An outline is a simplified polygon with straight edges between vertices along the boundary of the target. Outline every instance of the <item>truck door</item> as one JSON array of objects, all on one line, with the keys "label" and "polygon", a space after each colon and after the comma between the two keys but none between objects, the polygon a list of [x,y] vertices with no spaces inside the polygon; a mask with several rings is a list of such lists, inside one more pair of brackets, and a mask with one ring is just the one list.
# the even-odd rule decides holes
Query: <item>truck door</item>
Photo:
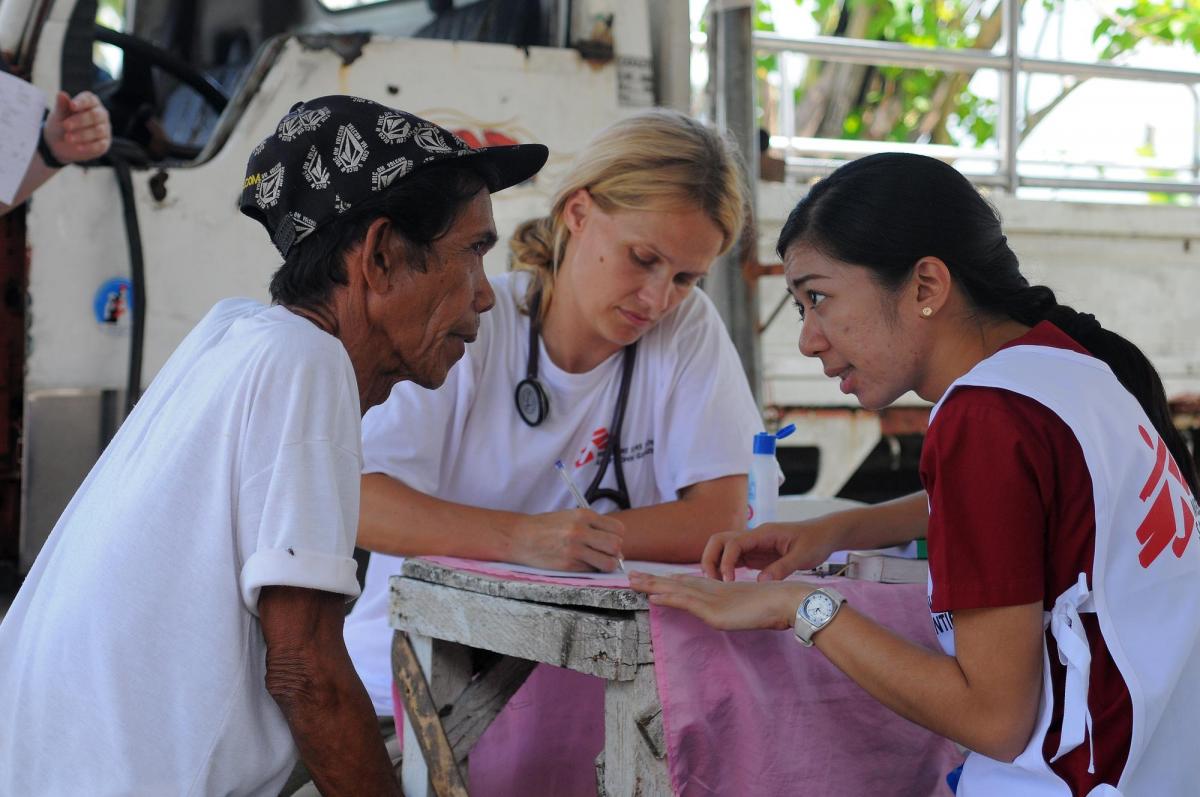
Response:
[{"label": "truck door", "polygon": [[[640,0],[573,2],[571,27],[601,39],[586,59],[578,49],[412,38],[415,31],[433,35],[442,22],[430,8],[453,4],[400,0],[356,5],[354,0],[141,0],[131,17],[120,0],[0,0],[0,20],[26,64],[33,83],[45,91],[93,89],[108,106],[119,141],[103,163],[65,170],[39,190],[24,216],[28,275],[15,306],[24,310],[1,333],[23,360],[24,384],[4,383],[18,410],[7,419],[24,437],[23,457],[7,459],[0,441],[0,466],[21,464],[1,509],[20,504],[19,567],[25,573],[65,505],[136,398],[187,332],[216,301],[229,295],[268,299],[267,284],[280,259],[257,225],[241,216],[237,208],[247,155],[296,101],[328,94],[353,94],[412,111],[480,143],[539,142],[551,147],[551,162],[533,182],[496,196],[494,213],[501,232],[545,211],[557,176],[591,134],[627,111],[654,103],[647,5]],[[498,247],[486,264],[492,272],[505,269],[504,247]],[[565,29],[538,15],[539,37]],[[522,3],[540,14],[568,3]],[[15,546],[11,531],[0,542],[0,557]],[[22,271],[23,257],[16,257],[9,270]],[[97,30],[97,14],[110,30]]]}]

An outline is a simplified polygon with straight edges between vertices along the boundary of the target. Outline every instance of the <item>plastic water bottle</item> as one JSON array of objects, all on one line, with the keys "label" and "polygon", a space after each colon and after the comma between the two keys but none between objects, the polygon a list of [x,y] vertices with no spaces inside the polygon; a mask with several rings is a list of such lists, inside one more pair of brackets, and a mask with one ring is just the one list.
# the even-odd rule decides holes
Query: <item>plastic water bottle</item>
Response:
[{"label": "plastic water bottle", "polygon": [[776,456],[776,441],[793,433],[796,428],[791,423],[775,433],[763,432],[756,434],[753,439],[753,457],[748,482],[748,507],[747,524],[748,528],[754,528],[761,524],[774,521],[776,516],[779,492],[778,471]]}]

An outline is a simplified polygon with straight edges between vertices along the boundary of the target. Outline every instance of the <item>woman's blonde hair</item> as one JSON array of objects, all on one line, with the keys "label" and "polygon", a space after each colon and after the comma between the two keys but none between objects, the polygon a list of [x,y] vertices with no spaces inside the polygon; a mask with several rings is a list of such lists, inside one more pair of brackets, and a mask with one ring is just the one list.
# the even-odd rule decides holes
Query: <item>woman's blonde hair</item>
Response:
[{"label": "woman's blonde hair", "polygon": [[699,209],[705,213],[723,233],[722,254],[737,241],[747,214],[747,192],[743,164],[732,141],[705,125],[681,113],[666,109],[651,109],[629,117],[602,130],[587,143],[559,187],[549,216],[522,222],[509,241],[512,269],[533,272],[526,302],[540,289],[542,297],[538,315],[543,319],[550,302],[555,276],[570,236],[563,217],[567,200],[580,189],[586,189],[601,210],[672,211]]}]

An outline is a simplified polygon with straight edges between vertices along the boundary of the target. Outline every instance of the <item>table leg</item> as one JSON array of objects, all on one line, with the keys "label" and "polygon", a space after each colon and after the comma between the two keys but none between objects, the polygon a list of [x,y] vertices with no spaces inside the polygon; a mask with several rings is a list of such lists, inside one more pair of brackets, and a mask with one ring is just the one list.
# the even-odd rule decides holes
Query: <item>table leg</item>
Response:
[{"label": "table leg", "polygon": [[657,691],[653,664],[638,666],[634,680],[628,681],[608,681],[606,685],[605,706],[604,793],[607,797],[658,797],[672,794],[662,734],[661,707]]},{"label": "table leg", "polygon": [[409,797],[427,797],[432,794],[442,797],[466,797],[467,793],[463,777],[456,764],[453,753],[438,716],[438,707],[454,699],[471,679],[469,649],[414,634],[405,637],[404,632],[396,631],[393,644],[393,671],[399,693],[405,704],[402,721],[404,752],[401,767],[401,779],[404,792]]}]

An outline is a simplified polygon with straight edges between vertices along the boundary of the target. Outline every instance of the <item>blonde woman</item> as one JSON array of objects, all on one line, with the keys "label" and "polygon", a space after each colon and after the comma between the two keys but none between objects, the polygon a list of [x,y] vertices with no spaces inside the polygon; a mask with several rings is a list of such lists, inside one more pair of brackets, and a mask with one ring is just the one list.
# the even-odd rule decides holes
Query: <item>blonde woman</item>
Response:
[{"label": "blonde woman", "polygon": [[[742,171],[732,146],[714,131],[680,113],[653,109],[612,125],[587,144],[562,183],[549,216],[524,223],[510,241],[514,271],[491,280],[497,298],[461,363],[438,392],[403,386],[363,419],[365,470],[358,544],[372,551],[363,595],[346,621],[345,637],[352,657],[381,717],[392,715],[387,579],[399,570],[402,555],[448,555],[561,569],[613,571],[618,559],[698,561],[710,534],[744,526],[751,437],[762,425],[734,348],[713,305],[696,286],[738,238],[747,206]],[[539,729],[522,728],[524,748],[505,752],[504,772],[480,773],[488,737],[472,755],[472,792],[497,795],[536,775],[543,793],[562,795],[594,792],[593,760],[603,745],[602,686],[589,677],[541,667],[512,702],[541,712],[539,695],[571,690],[570,715],[560,703],[539,714]],[[553,466],[560,459],[595,511],[578,509]]]}]

